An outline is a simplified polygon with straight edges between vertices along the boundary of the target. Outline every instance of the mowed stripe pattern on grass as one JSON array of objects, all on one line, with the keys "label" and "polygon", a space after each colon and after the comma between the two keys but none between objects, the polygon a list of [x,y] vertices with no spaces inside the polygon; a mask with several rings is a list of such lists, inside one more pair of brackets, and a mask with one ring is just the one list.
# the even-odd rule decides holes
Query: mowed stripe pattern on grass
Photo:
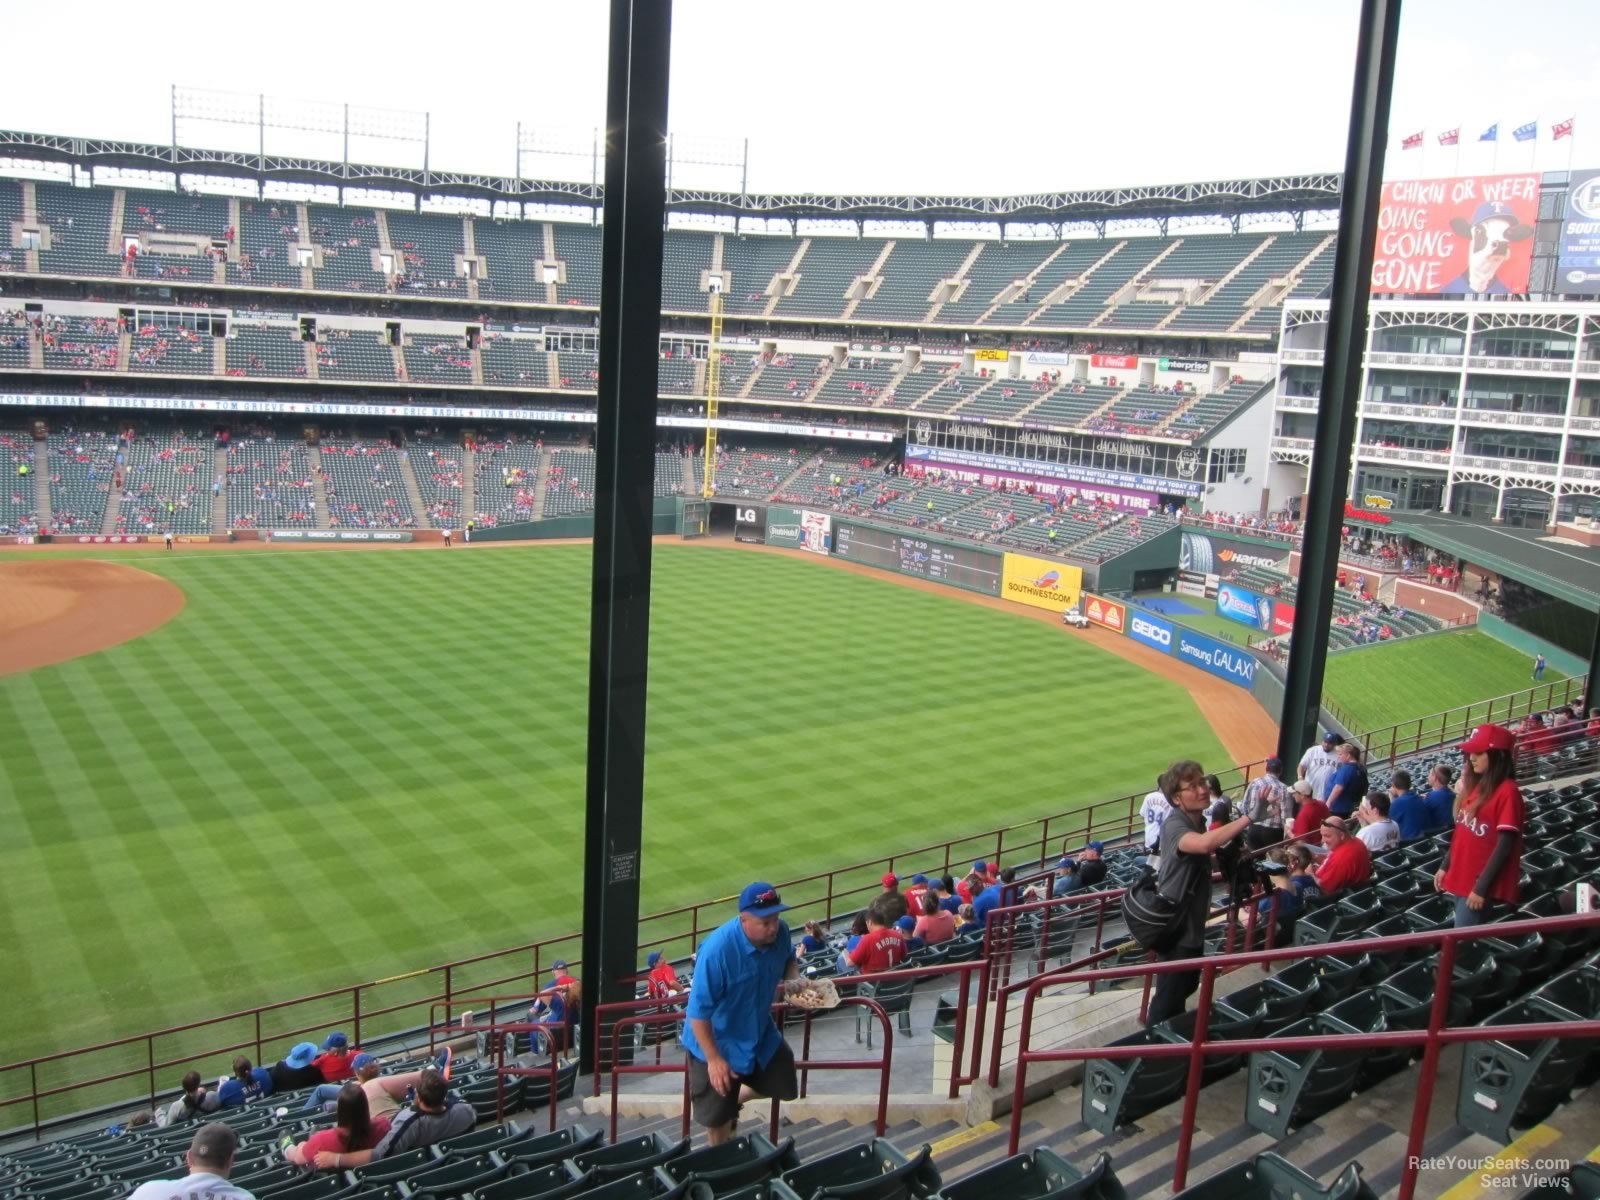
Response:
[{"label": "mowed stripe pattern on grass", "polygon": [[[1534,687],[1532,657],[1479,631],[1465,630],[1403,639],[1387,644],[1330,654],[1325,675],[1327,695],[1349,715],[1357,731],[1374,730]],[[1552,667],[1546,670],[1543,682],[1555,682],[1567,677]]]},{"label": "mowed stripe pattern on grass", "polygon": [[[180,618],[139,641],[63,665],[0,680],[0,714],[14,731],[0,764],[0,811],[10,835],[0,853],[0,954],[14,1007],[30,1019],[8,1037],[7,1059],[201,1017],[575,930],[580,911],[590,551],[583,546],[426,553],[181,554],[137,560],[179,582],[190,599]],[[645,911],[728,893],[755,875],[781,879],[1138,790],[1175,754],[1222,762],[1217,740],[1183,690],[1039,622],[795,560],[692,547],[659,546],[652,625],[644,875]]]}]

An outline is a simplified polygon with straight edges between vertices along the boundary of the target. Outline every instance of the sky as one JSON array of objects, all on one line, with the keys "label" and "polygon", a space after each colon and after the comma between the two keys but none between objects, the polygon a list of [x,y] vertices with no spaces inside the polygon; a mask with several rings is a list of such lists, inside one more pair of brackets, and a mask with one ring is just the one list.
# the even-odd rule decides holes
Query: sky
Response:
[{"label": "sky", "polygon": [[[1357,0],[994,0],[982,5],[934,0],[678,0],[674,7],[671,108],[676,184],[738,189],[745,138],[750,191],[985,194],[1197,181],[1342,169],[1356,40]],[[161,142],[171,139],[170,86],[228,91],[249,109],[258,94],[429,113],[433,167],[509,175],[516,169],[518,122],[531,140],[575,154],[527,153],[525,174],[589,179],[593,130],[604,123],[607,5],[598,0],[482,2],[464,11],[341,0],[336,22],[269,20],[261,7],[166,0],[135,51],[127,41],[126,5],[90,0],[75,7],[70,34],[33,40],[0,72],[0,129]],[[1592,64],[1600,60],[1600,0],[1405,0],[1386,176],[1395,178],[1600,165],[1600,89],[1592,85]],[[185,120],[181,141],[208,146],[256,142],[251,129]],[[337,138],[284,132],[268,149],[338,157]],[[351,157],[403,162],[417,147],[395,141],[357,146]],[[1537,120],[1538,142],[1512,144],[1512,127]],[[1554,143],[1549,127],[1571,116],[1577,136]],[[1462,147],[1439,148],[1438,133],[1460,127]],[[1424,148],[1401,152],[1401,136],[1424,131]],[[1499,145],[1475,140],[1498,121]]]}]

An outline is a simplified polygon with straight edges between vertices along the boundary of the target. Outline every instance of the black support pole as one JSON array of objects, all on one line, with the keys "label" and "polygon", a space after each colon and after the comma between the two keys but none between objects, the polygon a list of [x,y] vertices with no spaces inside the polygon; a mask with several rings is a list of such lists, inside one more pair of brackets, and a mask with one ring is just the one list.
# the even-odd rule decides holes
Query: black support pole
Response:
[{"label": "black support pole", "polygon": [[584,874],[583,973],[581,1070],[595,1069],[595,1005],[633,998],[638,935],[657,374],[663,244],[671,0],[611,0],[610,10],[595,497]]},{"label": "black support pole", "polygon": [[1597,615],[1595,628],[1592,638],[1587,678],[1584,690],[1584,703],[1586,711],[1600,708],[1600,615]]},{"label": "black support pole", "polygon": [[1368,300],[1402,0],[1363,0],[1362,4],[1325,359],[1309,480],[1299,581],[1277,752],[1287,762],[1294,762],[1316,736],[1336,580],[1339,539],[1352,462],[1368,311]]}]

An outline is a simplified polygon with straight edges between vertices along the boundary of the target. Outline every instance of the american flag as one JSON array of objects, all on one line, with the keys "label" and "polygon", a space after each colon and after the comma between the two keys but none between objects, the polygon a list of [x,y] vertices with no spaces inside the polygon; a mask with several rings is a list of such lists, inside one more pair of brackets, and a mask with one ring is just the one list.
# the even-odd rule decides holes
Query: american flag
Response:
[{"label": "american flag", "polygon": [[1552,128],[1553,140],[1558,140],[1564,137],[1572,136],[1574,125],[1574,118],[1569,118],[1566,120],[1555,124]]},{"label": "american flag", "polygon": [[1460,132],[1460,126],[1452,130],[1443,132],[1438,135],[1438,142],[1440,146],[1454,146],[1458,145]]},{"label": "american flag", "polygon": [[1402,149],[1407,150],[1419,148],[1423,145],[1424,137],[1424,133],[1420,131],[1411,135],[1405,137],[1402,142]]}]

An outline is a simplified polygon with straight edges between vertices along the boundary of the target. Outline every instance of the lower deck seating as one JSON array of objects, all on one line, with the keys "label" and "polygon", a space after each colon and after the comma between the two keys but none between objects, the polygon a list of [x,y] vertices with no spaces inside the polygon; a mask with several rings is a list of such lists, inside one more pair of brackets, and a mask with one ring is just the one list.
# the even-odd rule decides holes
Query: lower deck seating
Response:
[{"label": "lower deck seating", "polygon": [[203,534],[211,532],[211,490],[213,483],[213,438],[175,430],[138,433],[128,448],[123,497],[117,519],[118,533],[156,535],[168,531],[183,534]]},{"label": "lower deck seating", "polygon": [[595,468],[593,450],[560,449],[552,452],[546,475],[543,515],[547,517],[564,515],[591,510],[594,506]]},{"label": "lower deck seating", "polygon": [[328,502],[330,525],[337,528],[415,528],[418,522],[405,488],[398,452],[388,442],[342,438],[323,440],[321,452]]},{"label": "lower deck seating", "polygon": [[463,510],[463,482],[462,449],[459,444],[436,436],[426,436],[409,439],[406,449],[407,459],[417,482],[429,522],[436,528],[462,528],[467,518]]},{"label": "lower deck seating", "polygon": [[[14,534],[34,531],[37,506],[35,477],[32,473],[36,468],[34,439],[30,432],[19,429],[0,429],[0,534]],[[18,475],[19,468],[27,467],[29,473]]]},{"label": "lower deck seating", "polygon": [[542,447],[533,440],[518,434],[481,440],[477,443],[475,483],[476,521],[487,528],[502,523],[533,520],[538,517],[536,498]]},{"label": "lower deck seating", "polygon": [[714,475],[717,495],[745,498],[764,498],[771,495],[788,476],[798,469],[802,461],[799,449],[775,447],[769,450],[728,449],[720,446]]},{"label": "lower deck seating", "polygon": [[303,441],[265,433],[260,436],[236,437],[228,446],[226,490],[228,528],[278,529],[315,527],[314,484],[309,458]]},{"label": "lower deck seating", "polygon": [[47,440],[49,483],[53,529],[78,534],[93,534],[101,532],[112,484],[117,472],[117,457],[121,445],[118,435],[107,430],[63,430],[51,432]]}]

